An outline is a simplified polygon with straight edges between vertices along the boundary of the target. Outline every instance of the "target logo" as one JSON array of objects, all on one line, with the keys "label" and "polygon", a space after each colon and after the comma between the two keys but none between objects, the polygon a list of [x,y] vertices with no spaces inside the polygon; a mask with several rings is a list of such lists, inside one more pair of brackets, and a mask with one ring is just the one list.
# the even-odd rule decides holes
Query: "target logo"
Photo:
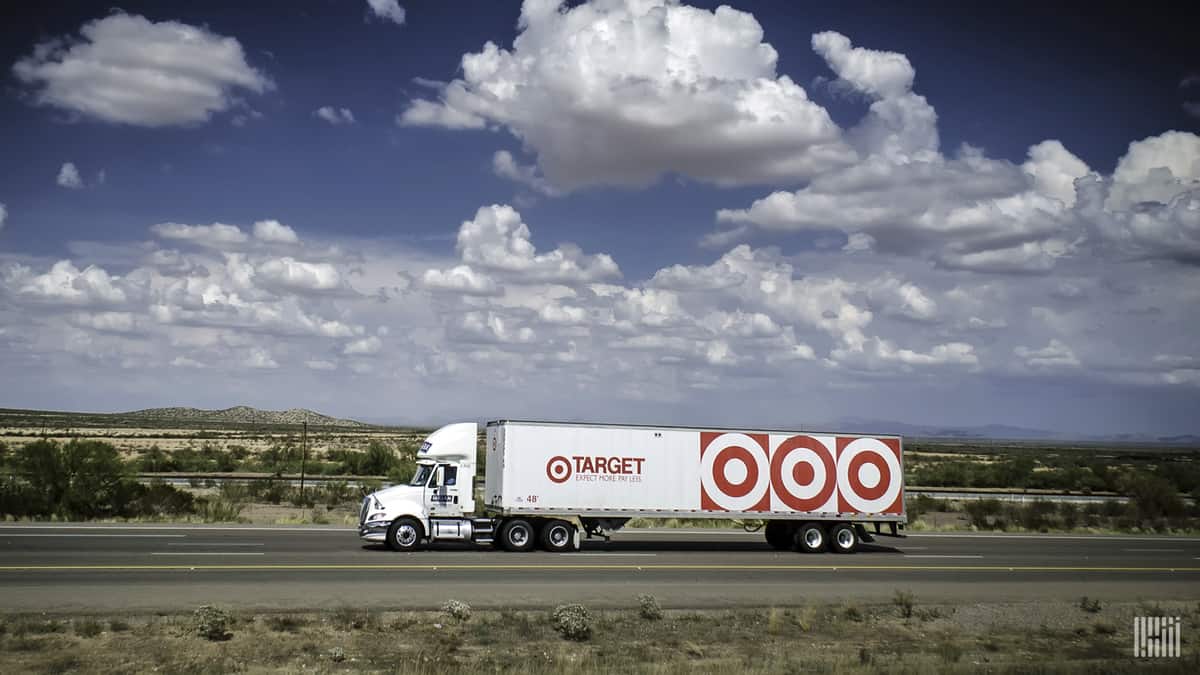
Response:
[{"label": "target logo", "polygon": [[572,474],[572,467],[571,463],[566,457],[560,456],[554,456],[547,462],[546,471],[548,478],[555,483],[562,483],[568,480]]},{"label": "target logo", "polygon": [[901,509],[902,475],[900,459],[899,443],[896,439],[856,438],[839,437],[837,441],[838,453],[837,484],[838,512],[882,513],[899,513]]},{"label": "target logo", "polygon": [[770,504],[768,492],[770,480],[770,469],[768,459],[768,436],[764,434],[753,434],[701,432],[701,508],[707,510],[746,511],[760,511],[768,509]]},{"label": "target logo", "polygon": [[902,478],[899,440],[853,437],[702,432],[700,436],[701,466],[701,508],[707,510],[744,511],[794,511],[838,513],[899,513],[902,509]]}]

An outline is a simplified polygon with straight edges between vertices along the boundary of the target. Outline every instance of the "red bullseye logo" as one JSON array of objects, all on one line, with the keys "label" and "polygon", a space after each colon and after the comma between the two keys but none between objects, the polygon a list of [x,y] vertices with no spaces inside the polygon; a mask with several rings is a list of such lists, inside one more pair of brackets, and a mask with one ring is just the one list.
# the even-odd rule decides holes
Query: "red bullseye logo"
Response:
[{"label": "red bullseye logo", "polygon": [[899,439],[891,438],[785,435],[701,432],[701,508],[707,510],[742,511],[797,511],[821,513],[893,514],[902,512],[902,477]]},{"label": "red bullseye logo", "polygon": [[837,470],[838,508],[839,512],[884,513],[899,512],[902,499],[902,477],[898,441],[894,439],[856,438],[838,438],[838,466]]},{"label": "red bullseye logo", "polygon": [[572,474],[572,467],[570,462],[566,457],[560,456],[555,456],[550,459],[546,466],[546,472],[549,479],[553,482],[558,483],[562,483],[568,480]]},{"label": "red bullseye logo", "polygon": [[807,436],[793,436],[784,440],[774,448],[771,461],[771,484],[776,502],[772,508],[819,512],[831,509],[836,484],[832,479],[836,471],[833,449],[824,439]]},{"label": "red bullseye logo", "polygon": [[719,433],[701,432],[701,496],[702,508],[712,510],[741,511],[760,511],[769,509],[769,465],[767,451],[767,436],[759,434]]}]

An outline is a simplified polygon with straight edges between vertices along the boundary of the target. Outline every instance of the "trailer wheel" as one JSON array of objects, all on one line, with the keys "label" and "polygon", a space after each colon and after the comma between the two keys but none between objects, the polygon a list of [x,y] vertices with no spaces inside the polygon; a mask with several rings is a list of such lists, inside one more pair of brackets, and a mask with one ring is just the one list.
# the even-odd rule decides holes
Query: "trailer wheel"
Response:
[{"label": "trailer wheel", "polygon": [[528,521],[520,519],[508,520],[501,526],[500,535],[501,546],[506,550],[512,552],[524,552],[532,549],[535,542],[535,534],[534,529]]},{"label": "trailer wheel", "polygon": [[401,517],[392,522],[387,531],[387,545],[391,550],[403,552],[414,551],[420,548],[423,532],[422,524],[414,518],[406,517]]},{"label": "trailer wheel", "polygon": [[837,553],[852,553],[856,551],[858,543],[858,537],[854,527],[850,524],[846,523],[839,523],[830,528],[829,533],[829,544],[832,550]]},{"label": "trailer wheel", "polygon": [[810,522],[802,525],[796,532],[794,536],[794,544],[793,548],[798,551],[806,553],[818,553],[826,550],[827,542],[826,532],[820,523]]},{"label": "trailer wheel", "polygon": [[768,544],[773,548],[777,550],[787,550],[792,546],[793,534],[787,522],[783,521],[769,521],[765,527],[765,537]]},{"label": "trailer wheel", "polygon": [[551,520],[541,527],[540,541],[543,548],[547,551],[560,553],[574,550],[575,528],[571,523],[561,520]]}]

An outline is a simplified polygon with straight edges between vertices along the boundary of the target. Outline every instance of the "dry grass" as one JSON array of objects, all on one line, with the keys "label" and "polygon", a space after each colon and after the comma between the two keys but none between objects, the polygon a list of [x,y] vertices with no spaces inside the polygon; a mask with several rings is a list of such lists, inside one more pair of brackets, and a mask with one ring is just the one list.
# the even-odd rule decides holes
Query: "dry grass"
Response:
[{"label": "dry grass", "polygon": [[[191,615],[122,618],[117,632],[112,618],[59,619],[0,617],[0,672],[234,672],[545,673],[680,673],[705,672],[774,673],[811,672],[858,673],[1014,672],[1125,672],[1144,664],[1128,657],[1130,617],[1143,609],[1137,604],[1105,603],[1100,613],[1082,612],[1076,604],[925,606],[917,598],[917,611],[903,619],[891,605],[862,606],[838,604],[732,610],[666,610],[661,620],[646,620],[631,597],[629,610],[597,611],[591,639],[581,642],[564,640],[554,629],[550,611],[476,610],[468,621],[448,621],[441,611],[368,612],[348,607],[321,613],[234,614],[225,641],[212,642],[196,635]],[[1196,672],[1200,662],[1192,653],[1180,659],[1155,664],[1157,672]],[[1160,609],[1184,615],[1186,625],[1200,618],[1198,607],[1164,603]],[[69,630],[88,620],[88,631]]]}]

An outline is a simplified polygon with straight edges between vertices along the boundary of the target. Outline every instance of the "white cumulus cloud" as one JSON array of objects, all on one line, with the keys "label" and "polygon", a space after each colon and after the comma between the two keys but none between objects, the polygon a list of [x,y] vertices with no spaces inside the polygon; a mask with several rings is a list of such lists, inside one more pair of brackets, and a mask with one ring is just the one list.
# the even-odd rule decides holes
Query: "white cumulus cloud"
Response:
[{"label": "white cumulus cloud", "polygon": [[175,223],[162,223],[151,226],[151,231],[163,239],[189,242],[208,247],[219,248],[242,244],[249,240],[247,236],[238,226],[219,223],[208,225],[191,225]]},{"label": "white cumulus cloud", "polygon": [[273,87],[271,79],[247,63],[241,43],[235,38],[219,35],[205,28],[173,21],[153,22],[144,17],[118,12],[82,25],[80,38],[60,38],[36,45],[32,54],[16,62],[12,70],[19,80],[31,89],[32,101],[107,122],[152,127],[199,124],[208,121],[212,115],[233,108],[241,92],[261,93]]},{"label": "white cumulus cloud", "polygon": [[495,204],[479,208],[473,219],[462,223],[457,238],[457,246],[463,262],[502,272],[519,273],[523,279],[546,281],[575,282],[596,281],[620,276],[620,269],[608,254],[587,255],[572,245],[562,245],[548,252],[538,253],[530,238],[530,230],[516,210],[507,205]]},{"label": "white cumulus cloud", "polygon": [[61,187],[72,189],[79,189],[83,187],[83,182],[77,168],[73,162],[66,162],[61,167],[56,179],[57,184]]},{"label": "white cumulus cloud", "polygon": [[406,18],[406,13],[404,8],[398,4],[398,0],[367,0],[367,4],[372,15],[378,18],[386,20],[398,25],[404,25]]},{"label": "white cumulus cloud", "polygon": [[335,126],[354,124],[356,120],[351,110],[347,108],[337,108],[330,106],[323,106],[314,111],[315,116]]},{"label": "white cumulus cloud", "polygon": [[299,239],[295,231],[290,227],[281,223],[276,220],[265,220],[255,222],[253,226],[253,234],[256,239],[263,242],[293,244],[298,243]]},{"label": "white cumulus cloud", "polygon": [[[531,1],[523,4],[518,35],[509,50],[488,41],[480,51],[462,56],[462,77],[440,88],[438,100],[415,99],[400,116],[399,123],[462,129],[492,125],[508,130],[533,153],[547,184],[564,191],[591,185],[645,186],[670,172],[721,185],[799,181],[855,159],[826,110],[809,99],[803,87],[776,72],[777,52],[763,40],[763,29],[751,14],[722,6],[711,12],[666,0],[644,2],[592,2],[566,8],[559,2]],[[501,155],[499,171],[521,177],[525,172]]]}]

